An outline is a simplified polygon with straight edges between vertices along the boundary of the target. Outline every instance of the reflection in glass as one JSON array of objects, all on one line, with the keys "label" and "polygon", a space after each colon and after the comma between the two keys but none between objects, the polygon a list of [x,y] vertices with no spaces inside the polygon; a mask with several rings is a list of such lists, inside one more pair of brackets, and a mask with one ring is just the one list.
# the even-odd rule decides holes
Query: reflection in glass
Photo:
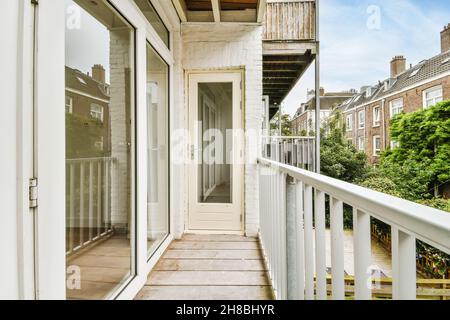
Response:
[{"label": "reflection in glass", "polygon": [[137,5],[149,22],[166,46],[169,48],[169,44],[170,34],[168,30],[158,14],[149,0],[135,0],[136,5]]},{"label": "reflection in glass", "polygon": [[167,125],[168,121],[168,66],[158,55],[149,44],[147,47],[147,108],[148,140],[148,183],[147,208],[148,226],[147,230],[148,254],[150,257],[169,233],[168,192],[168,129]]},{"label": "reflection in glass", "polygon": [[67,21],[66,26],[66,104],[66,209],[67,295],[68,299],[101,299],[108,298],[134,273],[132,243],[135,236],[131,228],[133,224],[132,209],[132,142],[134,31],[126,21],[111,7],[100,1],[66,0]]},{"label": "reflection in glass", "polygon": [[232,151],[232,139],[227,139],[232,128],[232,100],[233,96],[232,89],[232,83],[200,83],[198,86],[198,118],[200,134],[199,139],[200,152],[202,161],[199,165],[198,176],[198,194],[200,203],[232,203],[232,170],[229,159]]}]

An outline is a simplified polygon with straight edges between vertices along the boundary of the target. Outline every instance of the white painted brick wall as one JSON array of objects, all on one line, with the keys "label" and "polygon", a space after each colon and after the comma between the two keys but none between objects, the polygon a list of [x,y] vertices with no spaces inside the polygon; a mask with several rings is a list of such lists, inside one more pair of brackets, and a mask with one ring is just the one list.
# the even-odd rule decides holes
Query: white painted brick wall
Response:
[{"label": "white painted brick wall", "polygon": [[[262,27],[251,25],[227,25],[219,24],[197,25],[182,25],[182,55],[181,59],[182,67],[187,70],[230,68],[245,68],[245,127],[246,131],[260,132],[263,111],[262,107]],[[257,154],[257,143],[246,139],[245,194],[244,203],[245,207],[246,235],[253,236],[257,234],[259,227],[259,184],[256,160]],[[187,116],[187,107],[185,103],[175,105],[176,110]],[[184,217],[175,217],[175,221],[184,221]],[[183,110],[179,110],[178,106],[184,105]],[[188,203],[185,199],[183,203]]]},{"label": "white painted brick wall", "polygon": [[129,151],[127,137],[126,108],[131,107],[126,105],[126,85],[125,81],[126,77],[125,69],[130,67],[129,57],[130,41],[129,42],[130,34],[129,30],[112,30],[110,33],[110,79],[111,84],[110,91],[110,109],[111,139],[112,157],[115,158],[114,168],[111,181],[112,193],[111,197],[112,201],[111,212],[111,218],[113,226],[120,228],[126,228],[129,222],[130,177],[128,164],[129,158]]}]

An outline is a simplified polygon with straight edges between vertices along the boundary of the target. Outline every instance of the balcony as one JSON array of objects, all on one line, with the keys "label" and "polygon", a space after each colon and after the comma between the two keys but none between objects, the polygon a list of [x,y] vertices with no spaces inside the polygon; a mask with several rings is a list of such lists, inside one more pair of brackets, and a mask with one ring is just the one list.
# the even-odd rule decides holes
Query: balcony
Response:
[{"label": "balcony", "polygon": [[292,0],[274,1],[267,1],[266,13],[263,23],[264,28],[263,33],[263,75],[264,95],[269,96],[271,106],[270,111],[270,118],[277,112],[276,105],[279,105],[295,85],[313,61],[317,52],[316,20],[317,18],[316,1],[296,1]]}]

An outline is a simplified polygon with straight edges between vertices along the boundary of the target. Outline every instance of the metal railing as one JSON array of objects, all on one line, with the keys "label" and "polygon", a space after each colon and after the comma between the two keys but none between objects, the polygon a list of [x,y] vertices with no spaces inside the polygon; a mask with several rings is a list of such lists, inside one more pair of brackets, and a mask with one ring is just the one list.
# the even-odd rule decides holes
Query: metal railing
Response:
[{"label": "metal railing", "polygon": [[416,240],[420,240],[448,254],[450,253],[450,214],[445,212],[388,195],[271,160],[259,158],[260,187],[260,237],[273,286],[278,299],[327,299],[328,283],[326,260],[326,211],[330,213],[331,253],[331,294],[333,299],[344,299],[346,295],[346,287],[344,267],[344,240],[343,209],[344,205],[353,207],[353,223],[354,299],[372,299],[371,278],[371,217],[390,225],[391,230],[392,282],[392,299],[416,299],[417,294],[416,269]]},{"label": "metal railing", "polygon": [[111,220],[111,182],[113,178],[114,168],[114,159],[109,157],[104,158],[96,158],[74,159],[66,160],[67,183],[66,188],[67,199],[66,200],[66,209],[68,213],[66,221],[66,254],[70,255],[111,234],[113,231]]},{"label": "metal railing", "polygon": [[262,156],[267,159],[291,165],[295,167],[311,171],[315,171],[315,137],[295,136],[290,137],[284,136],[267,136],[262,138]]}]

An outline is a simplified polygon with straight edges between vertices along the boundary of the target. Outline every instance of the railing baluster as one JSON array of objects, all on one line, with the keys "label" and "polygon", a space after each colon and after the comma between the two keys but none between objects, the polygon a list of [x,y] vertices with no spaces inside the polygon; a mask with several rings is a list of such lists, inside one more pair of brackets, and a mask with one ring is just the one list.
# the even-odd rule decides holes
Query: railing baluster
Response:
[{"label": "railing baluster", "polygon": [[354,257],[355,287],[355,299],[360,300],[371,300],[371,288],[368,281],[371,279],[371,274],[368,274],[371,263],[371,238],[370,219],[370,215],[356,208],[353,208],[353,235]]},{"label": "railing baluster", "polygon": [[80,198],[79,227],[79,231],[80,233],[79,238],[80,242],[80,246],[83,246],[84,242],[84,181],[85,175],[84,164],[82,161],[80,164]]},{"label": "railing baluster", "polygon": [[343,202],[335,198],[330,197],[330,206],[331,244],[331,257],[332,279],[332,296],[334,300],[341,300],[345,299],[344,263],[344,249],[343,242],[344,238],[343,231]]},{"label": "railing baluster", "polygon": [[286,176],[284,173],[280,173],[279,177],[280,181],[280,187],[279,191],[280,197],[280,212],[279,216],[280,224],[279,232],[280,238],[280,266],[280,274],[281,290],[280,295],[282,300],[287,300],[287,229],[286,222],[287,224],[286,209]]},{"label": "railing baluster", "polygon": [[303,205],[303,184],[301,181],[297,181],[296,190],[296,224],[297,234],[296,232],[297,240],[297,266],[298,278],[297,283],[298,287],[297,294],[297,299],[302,300],[305,298],[305,256],[304,251],[305,247],[304,242],[304,221],[303,214],[304,216]]},{"label": "railing baluster", "polygon": [[325,300],[327,299],[326,258],[326,244],[325,240],[326,238],[325,227],[326,229],[325,220],[325,193],[321,191],[316,189],[315,194],[315,236],[316,278],[316,295],[318,300]]},{"label": "railing baluster", "polygon": [[392,266],[393,276],[392,291],[394,300],[411,300],[416,299],[416,238],[400,230],[396,227],[391,227],[392,257]]},{"label": "railing baluster", "polygon": [[75,164],[72,163],[68,165],[70,169],[69,176],[69,249],[68,247],[69,252],[73,251],[74,247],[75,247],[74,242],[74,237],[75,203]]},{"label": "railing baluster", "polygon": [[97,166],[97,221],[96,225],[97,231],[97,237],[100,237],[101,231],[101,199],[102,191],[101,193],[102,187],[102,162],[103,161],[99,160]]},{"label": "railing baluster", "polygon": [[314,300],[314,247],[313,240],[314,242],[313,229],[313,202],[312,195],[313,197],[312,187],[309,185],[305,185],[304,204],[304,217],[305,251],[305,298],[308,300]]},{"label": "railing baluster", "polygon": [[108,218],[110,209],[109,200],[110,199],[109,194],[109,180],[111,171],[110,170],[110,162],[107,160],[105,160],[105,176],[104,197],[104,218],[103,216],[104,221],[103,221],[105,229],[104,232],[108,232]]},{"label": "railing baluster", "polygon": [[94,200],[93,183],[93,172],[94,170],[93,161],[89,161],[89,177],[88,186],[89,190],[88,209],[89,207],[88,216],[89,214],[88,223],[88,228],[89,228],[88,232],[89,236],[88,241],[92,241],[93,237],[93,204]]}]

